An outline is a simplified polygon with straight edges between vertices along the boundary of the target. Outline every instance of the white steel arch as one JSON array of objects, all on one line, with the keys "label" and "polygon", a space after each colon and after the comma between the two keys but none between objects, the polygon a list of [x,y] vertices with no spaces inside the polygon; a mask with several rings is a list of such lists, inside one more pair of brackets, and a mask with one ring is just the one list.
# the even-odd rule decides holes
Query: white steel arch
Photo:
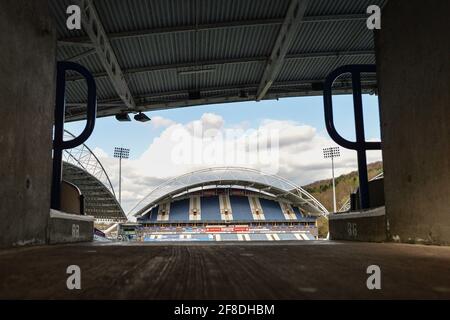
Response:
[{"label": "white steel arch", "polygon": [[[126,217],[122,208],[116,198],[112,184],[105,170],[100,161],[95,155],[90,148],[83,144],[79,146],[71,149],[64,150],[63,155],[63,179],[74,184],[80,189],[84,196],[85,202],[85,213],[93,216],[97,219],[109,219],[117,221],[123,221]],[[73,139],[74,135],[65,130],[64,136],[65,140]]]},{"label": "white steel arch", "polygon": [[315,214],[327,216],[328,211],[321,203],[305,190],[291,181],[276,175],[269,174],[253,169],[241,167],[214,167],[190,172],[171,179],[159,185],[140,201],[137,204],[127,215],[139,216],[143,214],[160,200],[179,193],[190,188],[216,184],[217,185],[236,185],[257,188],[264,188],[278,196],[288,197],[309,212]]},{"label": "white steel arch", "polygon": [[[114,197],[116,197],[112,184],[106,172],[100,161],[86,144],[81,144],[80,146],[70,149],[65,149],[63,153],[63,161],[74,165],[83,169],[97,179],[111,192]],[[64,139],[67,140],[75,138],[75,135],[64,129]]]}]

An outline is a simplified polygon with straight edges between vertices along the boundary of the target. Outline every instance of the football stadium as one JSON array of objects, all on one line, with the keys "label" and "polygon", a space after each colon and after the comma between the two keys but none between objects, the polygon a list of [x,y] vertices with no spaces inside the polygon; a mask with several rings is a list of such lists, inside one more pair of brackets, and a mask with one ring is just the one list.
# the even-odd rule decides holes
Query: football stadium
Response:
[{"label": "football stadium", "polygon": [[[103,300],[145,300],[145,304],[122,307],[117,304],[96,308],[104,319],[122,310],[127,318],[139,310],[149,317],[178,319],[209,301],[211,308],[201,314],[216,318],[217,300],[233,315],[240,310],[234,301],[251,300],[272,314],[274,319],[323,317],[322,310],[342,310],[341,304],[328,308],[292,303],[290,314],[277,306],[281,300],[333,299],[450,299],[450,95],[449,24],[450,0],[39,0],[0,0],[0,300]],[[45,312],[59,315],[83,309],[72,306],[60,313],[47,306]],[[178,309],[155,300],[176,300]],[[20,308],[16,303],[11,314],[36,308]],[[371,306],[367,310],[385,313],[385,309]],[[163,309],[165,316],[157,317],[156,310]]]},{"label": "football stadium", "polygon": [[120,234],[123,239],[131,239],[141,241],[268,241],[293,240],[313,240],[318,238],[316,216],[329,214],[326,208],[302,188],[278,176],[265,174],[256,170],[245,168],[222,167],[195,171],[170,180],[157,187],[135,207],[138,225],[122,224]]}]

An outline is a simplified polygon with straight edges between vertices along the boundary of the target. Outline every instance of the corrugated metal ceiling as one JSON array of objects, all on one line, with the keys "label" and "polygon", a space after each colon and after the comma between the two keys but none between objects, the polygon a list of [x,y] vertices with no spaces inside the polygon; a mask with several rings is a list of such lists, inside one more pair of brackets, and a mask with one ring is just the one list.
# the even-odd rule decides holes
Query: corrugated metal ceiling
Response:
[{"label": "corrugated metal ceiling", "polygon": [[[232,101],[255,100],[255,95],[289,7],[292,0],[98,0],[94,4],[130,90],[136,101],[136,111]],[[322,81],[334,68],[346,64],[375,63],[374,52],[373,32],[367,29],[364,16],[368,6],[374,4],[383,6],[387,0],[310,0],[303,20],[283,62],[280,72],[264,98],[271,99],[285,96],[322,94],[310,84]],[[96,77],[98,89],[99,115],[104,116],[116,114],[126,109],[108,78],[98,55],[94,53],[83,31],[69,31],[65,24],[67,6],[72,4],[72,0],[50,0],[59,42],[57,60],[73,60],[87,67]],[[76,75],[68,73],[70,80],[67,85],[68,121],[84,118],[83,102],[86,98],[86,88],[83,80],[78,80]],[[189,91],[198,91],[202,99],[189,99]],[[377,86],[374,80],[365,89],[372,90]],[[346,87],[341,92],[349,92]]]}]

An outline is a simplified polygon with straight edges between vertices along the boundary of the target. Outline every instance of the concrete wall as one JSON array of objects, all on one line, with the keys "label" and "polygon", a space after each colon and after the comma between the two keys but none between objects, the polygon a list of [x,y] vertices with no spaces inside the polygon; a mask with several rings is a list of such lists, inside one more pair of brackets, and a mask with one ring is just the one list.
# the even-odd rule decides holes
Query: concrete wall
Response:
[{"label": "concrete wall", "polygon": [[381,242],[386,240],[386,230],[385,207],[380,207],[378,208],[357,212],[338,214],[329,216],[329,222],[330,240],[336,240],[366,241],[371,242]]},{"label": "concrete wall", "polygon": [[376,36],[378,74],[385,185],[386,209],[390,236],[403,242],[420,242],[450,244],[450,47],[449,24],[450,0],[435,0],[425,2],[421,0],[409,1],[389,1],[382,13],[382,28]]},{"label": "concrete wall", "polygon": [[0,149],[0,247],[45,242],[47,221],[49,214],[51,171],[51,138],[54,98],[54,80],[56,44],[54,30],[49,16],[47,0],[1,0],[0,5]]},{"label": "concrete wall", "polygon": [[93,240],[94,230],[94,217],[90,216],[84,216],[69,214],[51,209],[48,227],[48,238],[47,242],[50,244],[72,243],[79,242],[88,242]]},{"label": "concrete wall", "polygon": [[[384,186],[384,179],[380,178],[382,179],[378,179],[370,181],[369,182],[369,193],[370,197],[369,200],[369,208],[373,208],[380,207],[385,205]],[[351,210],[360,210],[359,189],[355,197],[355,205]]]},{"label": "concrete wall", "polygon": [[81,193],[77,186],[73,184],[63,180],[61,186],[61,211],[71,214],[78,214],[78,215],[82,214],[82,202],[81,204],[82,198]]}]

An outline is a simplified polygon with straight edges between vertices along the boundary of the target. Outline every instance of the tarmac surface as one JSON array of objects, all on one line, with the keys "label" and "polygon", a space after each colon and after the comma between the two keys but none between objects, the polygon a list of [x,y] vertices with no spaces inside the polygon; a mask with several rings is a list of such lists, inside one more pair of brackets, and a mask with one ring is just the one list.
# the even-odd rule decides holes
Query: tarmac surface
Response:
[{"label": "tarmac surface", "polygon": [[[324,241],[302,241],[285,242],[193,243],[121,244],[97,243],[47,246],[12,249],[0,251],[0,299],[450,299],[450,247],[429,246],[386,243],[367,243]],[[81,270],[81,290],[68,290],[66,284],[69,275],[65,271],[69,265],[78,265]],[[368,276],[367,267],[371,265],[379,265],[381,272],[381,290],[368,290],[366,283]]]}]

